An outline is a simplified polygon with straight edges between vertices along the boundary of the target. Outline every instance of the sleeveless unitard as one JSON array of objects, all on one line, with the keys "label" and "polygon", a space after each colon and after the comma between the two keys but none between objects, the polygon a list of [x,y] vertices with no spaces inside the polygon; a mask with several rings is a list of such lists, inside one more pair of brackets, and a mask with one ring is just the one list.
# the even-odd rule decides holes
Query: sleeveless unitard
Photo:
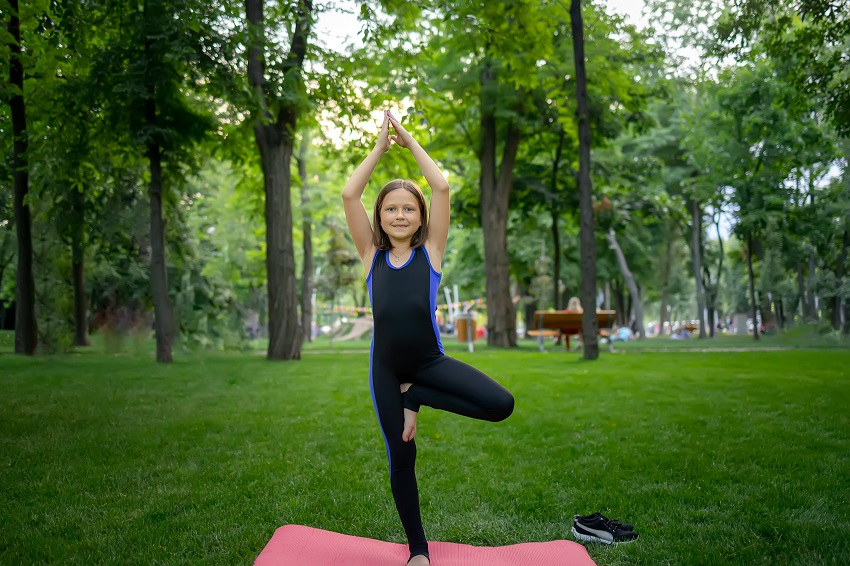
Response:
[{"label": "sleeveless unitard", "polygon": [[[507,418],[513,410],[514,398],[506,389],[478,370],[444,355],[435,316],[437,293],[441,277],[433,268],[424,246],[413,250],[407,262],[401,268],[390,265],[387,251],[379,250],[375,255],[367,280],[374,320],[374,329],[370,357],[370,388],[380,427],[385,441],[389,462],[391,488],[397,509],[408,540],[411,556],[428,554],[427,540],[422,526],[415,470],[416,445],[414,441],[404,442],[402,436],[404,421],[403,408],[417,411],[423,405],[478,419],[496,422]],[[400,383],[414,383],[404,395],[400,393]]]}]

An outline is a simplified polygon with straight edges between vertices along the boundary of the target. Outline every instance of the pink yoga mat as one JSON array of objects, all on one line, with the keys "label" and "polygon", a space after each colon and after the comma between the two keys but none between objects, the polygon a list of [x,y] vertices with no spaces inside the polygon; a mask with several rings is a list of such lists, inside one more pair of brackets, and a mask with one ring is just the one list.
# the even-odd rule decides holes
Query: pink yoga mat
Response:
[{"label": "pink yoga mat", "polygon": [[[287,525],[277,529],[269,542],[255,561],[255,566],[403,566],[410,555],[406,545],[358,537],[297,525]],[[432,565],[440,566],[595,566],[584,547],[574,542],[563,540],[546,542],[532,542],[500,547],[477,547],[463,544],[442,542],[428,542]]]}]

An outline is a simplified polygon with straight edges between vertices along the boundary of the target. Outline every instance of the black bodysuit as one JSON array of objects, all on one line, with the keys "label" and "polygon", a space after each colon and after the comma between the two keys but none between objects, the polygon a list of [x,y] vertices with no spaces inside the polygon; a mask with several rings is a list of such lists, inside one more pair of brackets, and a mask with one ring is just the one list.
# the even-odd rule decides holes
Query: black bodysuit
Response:
[{"label": "black bodysuit", "polygon": [[[405,265],[395,268],[389,263],[387,250],[379,250],[374,259],[367,280],[374,318],[374,330],[370,358],[370,387],[380,427],[385,440],[389,461],[391,490],[408,540],[411,556],[428,555],[428,546],[421,520],[415,469],[416,448],[414,441],[404,442],[402,436],[404,422],[403,408],[417,411],[423,405],[478,419],[496,422],[506,418],[513,412],[514,398],[507,390],[490,378],[474,368],[444,355],[435,316],[437,291],[441,277],[432,267],[424,246],[414,249]],[[400,393],[400,383],[414,383],[404,395]]]}]

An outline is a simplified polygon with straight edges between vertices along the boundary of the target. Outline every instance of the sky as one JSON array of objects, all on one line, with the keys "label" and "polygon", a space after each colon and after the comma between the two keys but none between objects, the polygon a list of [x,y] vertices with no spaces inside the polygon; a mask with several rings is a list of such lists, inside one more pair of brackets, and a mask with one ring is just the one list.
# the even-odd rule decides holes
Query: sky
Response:
[{"label": "sky", "polygon": [[627,17],[629,21],[639,27],[643,27],[646,23],[646,18],[641,14],[645,4],[644,0],[607,0],[606,4],[616,12]]},{"label": "sky", "polygon": [[[318,38],[324,38],[327,46],[340,45],[357,40],[357,33],[361,27],[357,19],[357,10],[356,3],[352,0],[346,0],[340,3],[347,12],[328,12],[319,16],[317,24]],[[627,17],[630,22],[640,27],[644,26],[647,20],[641,15],[645,4],[645,0],[604,0],[612,10]]]}]

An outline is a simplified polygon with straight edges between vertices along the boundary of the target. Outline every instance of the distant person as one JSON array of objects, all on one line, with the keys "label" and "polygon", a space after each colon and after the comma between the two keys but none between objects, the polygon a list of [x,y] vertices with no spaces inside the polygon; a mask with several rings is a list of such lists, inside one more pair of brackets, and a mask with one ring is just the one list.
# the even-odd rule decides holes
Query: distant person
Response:
[{"label": "distant person", "polygon": [[633,337],[633,332],[629,327],[625,326],[615,326],[609,336],[609,340],[612,342],[625,342],[630,341]]},{"label": "distant person", "polygon": [[676,340],[683,340],[688,339],[691,337],[690,333],[687,329],[682,326],[680,326],[675,329],[671,335],[671,339]]},{"label": "distant person", "polygon": [[[450,211],[449,185],[439,169],[425,151],[389,112],[385,110],[383,123],[374,149],[356,169],[343,190],[344,209],[350,232],[363,262],[374,315],[374,327],[370,365],[370,389],[389,457],[390,483],[397,510],[407,537],[410,554],[408,566],[424,566],[430,564],[427,539],[422,525],[415,469],[416,447],[414,442],[418,411],[424,405],[473,418],[495,422],[506,419],[514,409],[514,398],[505,388],[481,372],[444,354],[434,315],[443,257],[447,245]],[[361,199],[367,183],[382,156],[394,143],[413,154],[432,192],[430,223],[424,194],[414,182],[400,179],[392,181],[382,188],[375,202],[372,225]],[[396,135],[388,135],[390,124]]]},{"label": "distant person", "polygon": [[[566,310],[563,312],[574,313],[583,313],[583,308],[582,308],[580,299],[574,296],[569,299]],[[560,345],[562,340],[567,336],[567,333],[560,329],[554,339],[554,345]],[[579,345],[580,348],[580,342]]]}]

